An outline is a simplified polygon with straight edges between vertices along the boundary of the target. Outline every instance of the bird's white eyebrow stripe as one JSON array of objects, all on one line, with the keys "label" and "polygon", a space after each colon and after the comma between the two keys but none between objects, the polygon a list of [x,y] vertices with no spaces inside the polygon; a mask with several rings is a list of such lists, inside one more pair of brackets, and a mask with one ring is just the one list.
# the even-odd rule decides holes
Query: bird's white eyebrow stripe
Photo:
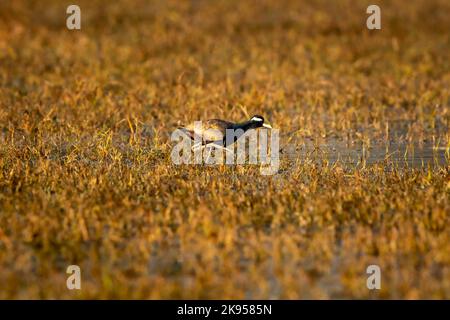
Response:
[{"label": "bird's white eyebrow stripe", "polygon": [[260,118],[258,117],[254,117],[250,120],[259,121],[264,121]]}]

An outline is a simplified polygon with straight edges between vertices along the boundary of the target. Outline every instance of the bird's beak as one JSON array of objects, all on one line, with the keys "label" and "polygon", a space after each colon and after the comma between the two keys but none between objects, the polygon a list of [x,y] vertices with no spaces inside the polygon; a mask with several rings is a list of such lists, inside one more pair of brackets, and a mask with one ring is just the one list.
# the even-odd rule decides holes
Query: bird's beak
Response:
[{"label": "bird's beak", "polygon": [[264,122],[263,127],[270,129],[273,129],[271,128],[273,127],[268,124],[265,123]]}]

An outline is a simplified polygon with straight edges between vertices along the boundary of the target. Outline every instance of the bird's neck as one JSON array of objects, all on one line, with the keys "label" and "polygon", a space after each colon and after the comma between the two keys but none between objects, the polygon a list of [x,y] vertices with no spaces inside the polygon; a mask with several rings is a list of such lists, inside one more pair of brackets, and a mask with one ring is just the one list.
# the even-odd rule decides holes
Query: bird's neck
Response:
[{"label": "bird's neck", "polygon": [[234,129],[241,129],[245,131],[246,131],[253,128],[254,127],[254,123],[250,121],[246,121],[241,123],[236,124]]}]

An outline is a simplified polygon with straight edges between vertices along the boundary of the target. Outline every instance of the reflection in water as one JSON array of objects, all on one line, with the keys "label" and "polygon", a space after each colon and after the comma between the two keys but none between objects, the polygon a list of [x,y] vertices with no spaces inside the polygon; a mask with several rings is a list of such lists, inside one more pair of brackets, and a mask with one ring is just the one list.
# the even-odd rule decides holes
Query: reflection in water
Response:
[{"label": "reflection in water", "polygon": [[[378,138],[372,138],[368,132],[369,139],[353,139],[346,137],[333,136],[316,140],[308,137],[292,139],[288,145],[284,147],[282,153],[290,159],[300,159],[300,161],[309,159],[319,163],[326,161],[332,165],[338,162],[345,165],[352,166],[361,166],[375,164],[383,164],[388,167],[390,166],[416,168],[444,166],[448,166],[449,162],[446,152],[447,147],[444,141],[435,142],[430,139],[406,139],[407,131],[406,121],[397,123],[395,126],[391,126],[388,139]],[[445,128],[441,128],[440,132],[445,131]]]}]

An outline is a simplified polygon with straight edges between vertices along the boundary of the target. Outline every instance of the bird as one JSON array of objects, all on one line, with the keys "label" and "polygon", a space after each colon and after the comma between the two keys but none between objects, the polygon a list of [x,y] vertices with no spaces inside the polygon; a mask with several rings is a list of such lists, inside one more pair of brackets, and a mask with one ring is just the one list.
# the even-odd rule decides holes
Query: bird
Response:
[{"label": "bird", "polygon": [[[249,130],[264,127],[272,130],[272,126],[266,123],[264,118],[259,115],[254,115],[247,121],[235,123],[233,122],[220,119],[210,119],[201,122],[201,126],[196,125],[196,123],[192,123],[184,127],[178,128],[183,132],[192,140],[200,141],[191,148],[195,151],[197,148],[214,147],[226,150],[232,152],[227,146],[237,141],[243,134]],[[233,130],[233,140],[227,138],[227,130],[231,130]]]}]

